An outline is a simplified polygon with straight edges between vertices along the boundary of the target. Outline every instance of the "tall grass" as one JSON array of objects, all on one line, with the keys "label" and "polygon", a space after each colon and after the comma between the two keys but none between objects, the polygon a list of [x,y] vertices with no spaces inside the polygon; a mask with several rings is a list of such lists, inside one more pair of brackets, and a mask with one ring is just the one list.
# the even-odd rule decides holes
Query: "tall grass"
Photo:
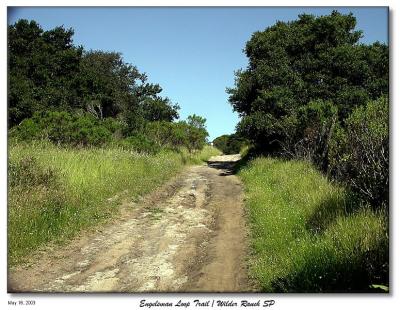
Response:
[{"label": "tall grass", "polygon": [[9,181],[8,236],[9,264],[18,264],[26,255],[49,241],[58,241],[65,240],[75,235],[83,229],[100,223],[118,213],[122,199],[134,199],[151,191],[181,170],[185,164],[199,163],[208,157],[219,152],[215,149],[207,147],[202,151],[192,154],[184,151],[180,152],[161,152],[155,155],[146,155],[115,148],[103,149],[97,148],[87,149],[61,148],[41,141],[28,144],[21,144],[11,143],[9,150]]},{"label": "tall grass", "polygon": [[245,185],[247,210],[250,223],[252,252],[251,261],[251,274],[258,282],[262,290],[268,292],[334,292],[367,291],[371,289],[371,285],[388,285],[388,253],[387,215],[372,211],[340,187],[331,183],[308,163],[297,161],[285,161],[268,158],[259,158],[250,162],[239,174]]},{"label": "tall grass", "polygon": [[189,164],[200,164],[207,161],[211,156],[222,155],[221,151],[216,148],[209,145],[207,145],[203,147],[203,149],[199,152],[190,153],[186,150],[188,149],[183,149],[181,152]]}]

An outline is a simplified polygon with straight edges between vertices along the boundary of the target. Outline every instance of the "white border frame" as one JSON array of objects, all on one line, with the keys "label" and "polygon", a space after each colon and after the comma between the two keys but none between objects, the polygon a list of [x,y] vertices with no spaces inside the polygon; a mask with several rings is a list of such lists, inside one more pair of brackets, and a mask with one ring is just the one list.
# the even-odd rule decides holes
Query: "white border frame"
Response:
[{"label": "white border frame", "polygon": [[[400,0],[385,0],[381,1],[365,0],[361,1],[351,0],[327,0],[323,1],[309,0],[300,1],[286,0],[271,0],[267,2],[258,0],[205,0],[201,1],[157,0],[139,1],[117,0],[110,1],[80,0],[59,1],[43,0],[32,1],[26,0],[2,0],[0,9],[1,23],[0,32],[1,52],[0,91],[2,102],[0,114],[0,141],[1,145],[0,158],[0,197],[1,201],[0,216],[1,237],[0,242],[1,249],[0,254],[0,309],[4,306],[15,309],[20,306],[8,306],[8,301],[35,300],[37,306],[24,306],[39,309],[46,309],[97,308],[102,309],[119,308],[134,309],[139,308],[140,300],[167,302],[192,301],[197,298],[202,300],[215,299],[234,300],[240,304],[240,300],[245,299],[251,301],[275,299],[276,303],[271,309],[346,309],[351,308],[374,309],[399,309],[399,284],[400,276],[398,267],[399,253],[399,208],[399,197],[395,189],[399,184],[399,168],[395,159],[399,159],[399,146],[395,138],[399,136],[399,123],[395,122],[399,118],[398,93],[398,77],[399,71],[397,57],[399,50],[397,38],[398,32],[394,33],[394,29],[399,29],[398,10]],[[5,56],[7,52],[6,38],[7,34],[7,6],[143,6],[147,7],[158,6],[167,6],[171,7],[182,6],[239,6],[314,7],[389,6],[390,81],[391,117],[391,143],[390,147],[391,155],[391,177],[390,181],[391,195],[390,218],[391,218],[390,235],[391,252],[390,261],[390,270],[391,278],[389,295],[383,294],[80,294],[7,294],[7,236],[6,230],[7,202],[7,152],[7,60]],[[188,309],[204,309],[191,305]],[[176,306],[168,309],[181,309]],[[259,306],[247,309],[260,309]],[[159,306],[151,309],[161,309]]]}]

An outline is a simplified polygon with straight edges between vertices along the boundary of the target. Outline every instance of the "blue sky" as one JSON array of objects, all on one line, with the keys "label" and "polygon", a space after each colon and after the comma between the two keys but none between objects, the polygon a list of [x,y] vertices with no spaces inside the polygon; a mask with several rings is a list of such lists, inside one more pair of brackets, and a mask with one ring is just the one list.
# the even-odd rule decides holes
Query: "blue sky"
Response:
[{"label": "blue sky", "polygon": [[[300,13],[310,13],[316,15],[329,14],[333,8],[171,8],[48,8],[39,7],[8,9],[8,21],[10,25],[21,18],[34,19],[46,30],[62,25],[75,30],[74,43],[88,49],[96,49],[121,52],[126,62],[134,64],[142,72],[146,72],[151,82],[160,84],[163,89],[162,94],[181,106],[180,114],[183,119],[194,113],[206,117],[211,140],[220,135],[234,132],[238,117],[229,104],[225,88],[234,86],[234,71],[247,66],[247,60],[242,51],[253,31],[262,30],[280,20],[284,21],[295,20]],[[337,9],[343,13],[353,12],[358,22],[357,28],[364,31],[362,42],[369,43],[377,41],[388,42],[387,23],[387,8],[380,8],[361,8]]]}]

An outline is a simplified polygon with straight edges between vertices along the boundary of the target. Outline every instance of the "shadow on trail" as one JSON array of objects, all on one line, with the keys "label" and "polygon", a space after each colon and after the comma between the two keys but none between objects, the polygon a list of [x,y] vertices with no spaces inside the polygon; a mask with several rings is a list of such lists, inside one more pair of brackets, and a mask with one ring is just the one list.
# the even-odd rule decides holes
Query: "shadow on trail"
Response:
[{"label": "shadow on trail", "polygon": [[250,158],[247,155],[242,158],[235,160],[230,160],[232,161],[226,160],[212,160],[212,157],[211,159],[207,161],[207,165],[212,168],[219,169],[217,170],[222,170],[219,175],[222,176],[227,176],[237,174],[242,167],[246,165]]},{"label": "shadow on trail", "polygon": [[238,161],[214,161],[209,160],[207,163],[209,167],[214,168],[220,170],[224,170],[218,175],[222,176],[226,176],[230,175],[235,174],[235,165],[236,165]]}]

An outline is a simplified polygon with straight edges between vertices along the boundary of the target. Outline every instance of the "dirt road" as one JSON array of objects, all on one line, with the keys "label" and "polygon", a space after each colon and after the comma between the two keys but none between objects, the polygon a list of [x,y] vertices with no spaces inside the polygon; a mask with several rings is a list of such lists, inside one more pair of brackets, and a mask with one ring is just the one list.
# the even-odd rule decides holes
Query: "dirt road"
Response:
[{"label": "dirt road", "polygon": [[123,207],[122,215],[99,231],[88,233],[73,240],[66,245],[45,252],[30,265],[21,266],[9,270],[9,292],[16,292],[156,292],[242,292],[251,290],[247,276],[246,263],[246,230],[243,207],[242,187],[238,178],[230,173],[234,162],[241,156],[235,155],[213,157],[208,165],[191,167],[176,178],[138,203],[126,203]]}]

